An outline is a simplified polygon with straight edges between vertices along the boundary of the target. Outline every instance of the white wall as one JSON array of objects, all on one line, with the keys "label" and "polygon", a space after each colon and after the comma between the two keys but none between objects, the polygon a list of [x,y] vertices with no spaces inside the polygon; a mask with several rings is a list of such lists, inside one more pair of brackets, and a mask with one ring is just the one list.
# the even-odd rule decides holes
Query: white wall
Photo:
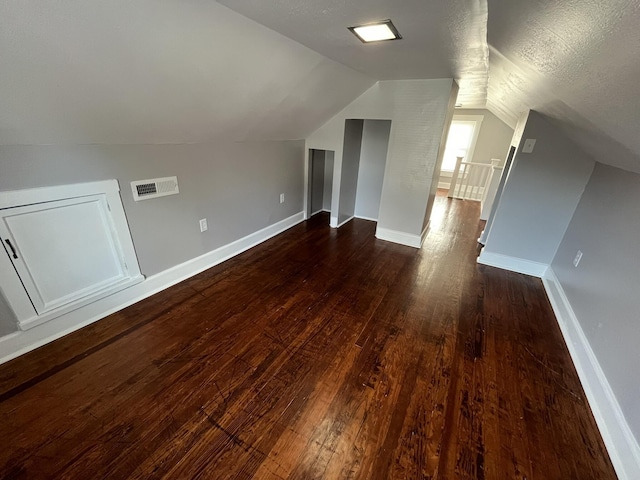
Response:
[{"label": "white wall", "polygon": [[[551,263],[577,205],[594,166],[595,161],[559,132],[540,114],[532,111],[528,117],[522,138],[507,177],[503,191],[498,203],[485,246],[478,261],[491,263],[491,257],[500,256],[533,263],[543,266]],[[527,138],[537,139],[534,152],[529,154],[522,153],[522,145]]]},{"label": "white wall", "polygon": [[379,211],[390,132],[392,122],[384,120],[364,120],[361,154],[357,186],[355,213],[356,217],[377,220]]},{"label": "white wall", "polygon": [[[640,438],[640,410],[637,403],[640,398],[640,371],[637,367],[640,361],[638,345],[640,341],[640,175],[600,164],[596,164],[594,171],[553,260],[552,267],[572,308],[636,438]],[[577,269],[572,263],[578,249],[584,253]]]},{"label": "white wall", "polygon": [[[346,119],[386,119],[392,122],[378,223],[378,236],[382,230],[396,234],[396,239],[402,238],[419,245],[426,211],[428,217],[428,204],[433,178],[438,176],[437,166],[440,143],[449,110],[454,110],[449,99],[457,93],[457,86],[452,79],[426,80],[383,81],[376,84],[306,139],[306,147],[335,151],[335,169],[332,204],[334,208],[341,202],[339,181],[343,158],[344,123]],[[332,223],[337,226],[338,220],[335,210],[332,214]]]}]

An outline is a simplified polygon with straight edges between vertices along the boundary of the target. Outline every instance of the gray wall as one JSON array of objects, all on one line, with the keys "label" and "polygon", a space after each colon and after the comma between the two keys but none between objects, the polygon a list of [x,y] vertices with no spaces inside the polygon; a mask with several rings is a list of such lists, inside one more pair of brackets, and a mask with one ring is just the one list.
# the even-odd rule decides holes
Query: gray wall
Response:
[{"label": "gray wall", "polygon": [[[17,321],[13,312],[9,307],[1,291],[0,293],[0,336],[10,333],[13,331],[17,330]],[[1,249],[0,254],[4,254]]]},{"label": "gray wall", "polygon": [[[208,144],[152,145],[26,146],[0,146],[0,190],[11,190],[52,185],[68,184],[115,178],[119,181],[123,203],[143,275],[152,275],[205,253],[268,226],[303,210],[304,141],[286,142],[224,143]],[[133,201],[129,181],[172,175],[178,175],[180,194],[137,202]],[[0,298],[0,325],[10,323],[15,331],[15,322],[4,315]],[[200,234],[198,220],[207,217],[209,230]],[[285,203],[279,204],[279,193],[285,193]]]},{"label": "gray wall", "polygon": [[324,181],[323,204],[323,210],[330,212],[332,207],[331,203],[332,199],[333,180],[334,170],[334,160],[335,152],[331,151],[325,151],[325,168]]},{"label": "gray wall", "polygon": [[[611,386],[629,424],[636,437],[640,439],[640,410],[637,405],[640,394],[640,369],[636,368],[639,362],[638,345],[640,341],[640,175],[600,164],[596,164],[594,171],[561,243],[553,261],[552,267]],[[571,264],[578,250],[582,250],[583,256],[577,268]]]},{"label": "gray wall", "polygon": [[514,133],[513,129],[499,119],[488,110],[484,109],[456,109],[454,115],[481,115],[484,117],[479,132],[473,157],[473,162],[484,163],[490,163],[492,158],[500,158],[504,163]]},{"label": "gray wall", "polygon": [[338,225],[354,216],[361,149],[363,129],[363,120],[357,120],[349,119],[345,121],[342,164],[340,188]]},{"label": "gray wall", "polygon": [[325,150],[313,150],[311,157],[311,168],[309,169],[311,178],[310,181],[311,189],[310,187],[309,216],[317,213],[323,209],[325,180]]},{"label": "gray wall", "polygon": [[355,209],[355,215],[361,217],[377,220],[379,211],[387,154],[391,124],[391,120],[364,120],[361,151],[359,168]]},{"label": "gray wall", "polygon": [[[532,111],[528,117],[523,136],[508,174],[504,189],[498,204],[485,247],[485,252],[504,255],[550,265],[561,241],[593,169],[595,162],[549,123],[542,115]],[[520,151],[526,138],[536,138],[537,142],[533,153],[527,154]]]}]

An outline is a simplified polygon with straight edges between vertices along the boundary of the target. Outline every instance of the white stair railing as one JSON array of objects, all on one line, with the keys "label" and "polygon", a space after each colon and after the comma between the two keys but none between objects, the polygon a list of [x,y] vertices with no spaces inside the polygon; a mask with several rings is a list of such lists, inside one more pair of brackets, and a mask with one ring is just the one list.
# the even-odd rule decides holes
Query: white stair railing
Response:
[{"label": "white stair railing", "polygon": [[481,163],[467,162],[463,161],[463,157],[457,157],[456,166],[453,173],[449,190],[448,197],[462,199],[466,200],[481,201],[486,190],[491,181],[494,163],[500,160],[492,160],[492,163]]}]

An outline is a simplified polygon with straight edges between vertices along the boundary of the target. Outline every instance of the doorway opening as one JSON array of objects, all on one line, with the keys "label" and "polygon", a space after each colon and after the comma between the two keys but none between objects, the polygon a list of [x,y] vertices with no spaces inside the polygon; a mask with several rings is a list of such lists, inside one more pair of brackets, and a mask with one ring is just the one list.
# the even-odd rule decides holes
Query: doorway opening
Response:
[{"label": "doorway opening", "polygon": [[472,163],[475,148],[483,119],[483,115],[454,115],[448,134],[443,159],[440,170],[440,174],[438,188],[449,190],[456,181],[457,177],[456,172],[460,172],[461,162]]},{"label": "doorway opening", "polygon": [[322,212],[331,212],[332,192],[333,188],[334,152],[329,150],[309,149],[309,155],[308,184],[307,219]]},{"label": "doorway opening", "polygon": [[[345,119],[341,169],[334,173],[334,151],[318,149],[309,149],[307,209],[307,219],[323,211],[330,213],[330,226],[340,227],[354,218],[359,218],[377,222],[379,214],[392,120],[376,119]],[[334,185],[338,186],[334,193]]]},{"label": "doorway opening", "polygon": [[332,225],[338,227],[348,222],[355,217],[377,222],[379,213],[391,128],[391,120],[365,119],[345,119],[342,163],[337,218],[332,219]]}]

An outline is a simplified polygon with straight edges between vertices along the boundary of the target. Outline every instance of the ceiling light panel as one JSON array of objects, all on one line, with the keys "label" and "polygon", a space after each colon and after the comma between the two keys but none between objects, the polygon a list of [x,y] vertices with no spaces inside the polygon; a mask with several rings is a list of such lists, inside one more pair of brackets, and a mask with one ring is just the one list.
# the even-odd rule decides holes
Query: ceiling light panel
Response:
[{"label": "ceiling light panel", "polygon": [[363,43],[367,43],[400,39],[403,38],[390,20],[386,20],[380,22],[364,25],[349,27],[347,28],[354,33]]}]

